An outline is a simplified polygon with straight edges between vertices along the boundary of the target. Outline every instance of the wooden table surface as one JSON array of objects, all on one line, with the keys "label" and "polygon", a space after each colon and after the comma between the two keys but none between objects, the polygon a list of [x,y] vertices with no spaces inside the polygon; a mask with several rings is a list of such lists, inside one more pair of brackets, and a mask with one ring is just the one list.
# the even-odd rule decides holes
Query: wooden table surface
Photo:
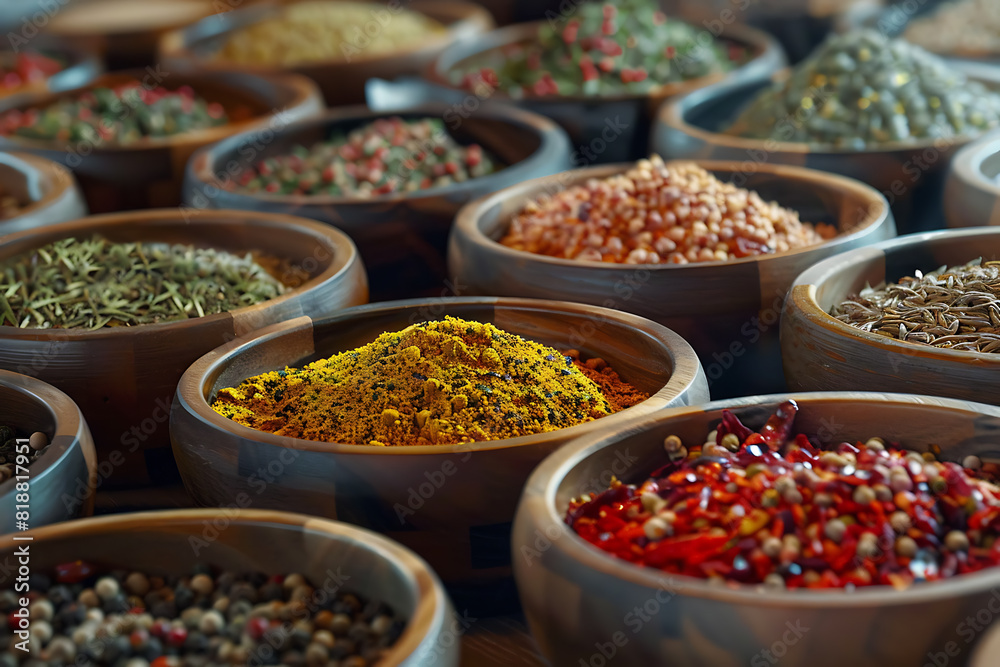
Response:
[{"label": "wooden table surface", "polygon": [[[462,637],[461,667],[543,667],[548,664],[540,655],[528,631],[523,615],[516,613],[490,616],[471,616],[476,619]],[[95,515],[167,509],[174,509],[195,506],[182,487],[160,487],[151,489],[99,491],[96,496]]]}]

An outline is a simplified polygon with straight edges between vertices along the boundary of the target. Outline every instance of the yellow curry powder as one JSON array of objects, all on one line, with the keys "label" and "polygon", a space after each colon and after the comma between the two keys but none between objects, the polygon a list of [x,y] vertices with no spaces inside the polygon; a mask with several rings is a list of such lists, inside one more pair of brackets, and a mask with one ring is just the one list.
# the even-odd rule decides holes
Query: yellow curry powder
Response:
[{"label": "yellow curry powder", "polygon": [[253,429],[315,441],[377,445],[409,445],[446,444],[503,439],[565,428],[601,417],[646,397],[639,393],[625,404],[611,405],[574,360],[549,347],[501,330],[492,325],[451,318],[414,325],[399,332],[385,333],[368,345],[323,359],[299,369],[289,368],[252,377],[236,387],[219,390],[212,407],[220,414]]}]

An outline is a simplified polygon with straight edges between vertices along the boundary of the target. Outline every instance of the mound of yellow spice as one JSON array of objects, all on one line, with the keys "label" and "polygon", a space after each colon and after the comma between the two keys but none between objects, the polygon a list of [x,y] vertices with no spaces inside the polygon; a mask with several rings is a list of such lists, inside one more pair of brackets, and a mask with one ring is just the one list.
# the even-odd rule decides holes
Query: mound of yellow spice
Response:
[{"label": "mound of yellow spice", "polygon": [[488,325],[449,317],[444,320],[412,325],[400,332],[384,333],[371,343],[297,369],[289,368],[252,377],[235,387],[220,390],[211,407],[220,414],[250,428],[307,440],[380,446],[446,444],[504,439],[565,428],[615,412],[597,384],[585,375],[575,361],[556,350]]}]

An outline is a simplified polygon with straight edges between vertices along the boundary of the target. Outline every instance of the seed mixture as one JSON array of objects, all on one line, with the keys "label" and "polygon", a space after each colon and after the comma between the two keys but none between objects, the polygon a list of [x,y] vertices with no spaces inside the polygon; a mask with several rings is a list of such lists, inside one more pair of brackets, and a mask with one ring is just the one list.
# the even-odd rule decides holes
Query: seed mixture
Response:
[{"label": "seed mixture", "polygon": [[[401,331],[384,333],[367,345],[297,368],[289,368],[249,378],[236,387],[221,389],[211,405],[216,412],[245,426],[280,435],[316,441],[378,446],[443,445],[503,439],[562,429],[611,414],[649,397],[624,383],[600,359],[582,360],[561,354],[554,349],[501,330],[492,325],[448,317],[444,320],[415,324]],[[614,396],[610,399],[602,395],[601,386]]]},{"label": "seed mixture", "polygon": [[925,16],[917,17],[908,24],[904,35],[904,39],[936,53],[960,56],[981,57],[1000,53],[1000,6],[992,0],[958,0],[951,2],[941,3],[936,9]]},{"label": "seed mixture", "polygon": [[[376,664],[402,633],[406,623],[386,604],[350,593],[317,588],[299,573],[271,576],[260,573],[213,572],[199,565],[189,577],[164,576],[138,571],[102,572],[96,565],[77,560],[57,566],[54,572],[31,574],[30,635],[27,654],[13,646],[23,640],[12,631],[18,626],[15,616],[0,629],[0,667],[23,665],[54,667],[75,665],[145,667],[206,667],[228,665],[287,665],[291,667],[365,667]],[[6,616],[20,609],[19,596],[11,586],[0,592],[0,612]]]},{"label": "seed mixture", "polygon": [[409,9],[363,2],[320,1],[297,3],[287,7],[278,15],[234,32],[215,55],[217,59],[245,65],[293,65],[318,61],[351,61],[419,47],[428,41],[442,38],[447,33],[444,25],[425,15]]},{"label": "seed mixture", "polygon": [[678,19],[668,18],[653,0],[619,0],[615,2],[582,2],[568,19],[543,23],[534,40],[509,46],[469,60],[451,73],[453,83],[473,90],[484,84],[518,98],[538,96],[640,94],[649,93],[662,85],[726,73],[747,56],[743,48],[703,39],[704,32]]},{"label": "seed mixture", "polygon": [[917,582],[944,579],[998,565],[1000,554],[996,540],[1000,501],[996,466],[987,467],[973,455],[960,464],[938,460],[933,445],[926,454],[903,449],[878,437],[824,451],[804,434],[792,432],[798,405],[792,401],[784,402],[757,433],[751,430],[728,410],[704,443],[685,443],[674,434],[663,442],[670,462],[638,486],[614,481],[607,491],[571,501],[565,522],[591,544],[624,560],[678,574],[712,580],[762,584],[778,588],[849,588],[882,585],[903,589]]},{"label": "seed mixture", "polygon": [[378,120],[310,147],[296,146],[290,154],[268,158],[247,169],[227,185],[231,190],[277,194],[345,196],[367,198],[398,192],[408,192],[445,186],[490,174],[501,168],[497,160],[478,144],[460,145],[449,135],[440,119],[428,118],[409,121],[397,116]]},{"label": "seed mixture", "polygon": [[833,225],[801,223],[796,212],[765,201],[756,193],[721,181],[693,163],[666,164],[656,155],[641,161],[623,174],[591,180],[529,203],[513,218],[501,244],[520,250],[574,260],[635,264],[684,264],[696,262],[723,261],[787,251],[819,244],[837,234]]},{"label": "seed mixture", "polygon": [[973,136],[1000,125],[1000,95],[976,81],[969,80],[962,72],[940,58],[902,40],[888,38],[875,30],[857,30],[846,34],[831,36],[805,61],[796,67],[788,78],[762,91],[741,114],[727,132],[733,135],[856,150],[888,143]]},{"label": "seed mixture", "polygon": [[[17,430],[8,425],[0,424],[0,483],[9,480],[18,474],[17,467],[21,465],[22,469],[32,463],[41,456],[45,449],[50,444],[48,436],[44,432],[36,431],[29,435],[19,434]],[[17,438],[27,439],[27,444],[18,445]]]},{"label": "seed mixture", "polygon": [[112,88],[98,87],[53,102],[42,108],[12,109],[0,115],[0,135],[43,141],[76,142],[89,142],[94,145],[127,145],[145,139],[158,138],[225,125],[229,120],[225,108],[219,103],[206,101],[189,86],[181,86],[175,91],[161,86],[149,87],[136,80]]},{"label": "seed mixture", "polygon": [[66,66],[65,62],[58,58],[38,52],[22,51],[17,53],[11,52],[0,52],[0,92],[10,92],[25,85],[41,82],[63,70]]},{"label": "seed mixture", "polygon": [[902,341],[958,350],[1000,353],[1000,261],[983,262],[981,258],[962,266],[942,267],[925,275],[919,271],[894,283],[883,283],[876,287],[867,286],[858,294],[833,307],[831,314],[839,320],[865,331]]},{"label": "seed mixture", "polygon": [[[94,235],[88,239],[65,238],[0,263],[0,324],[24,328],[94,328],[144,325],[204,316],[260,303],[286,293],[289,287],[255,260],[253,252],[238,256],[225,251],[180,244],[152,243],[115,243]],[[284,262],[265,257],[260,260],[272,266],[285,266]],[[290,269],[285,274],[301,280],[301,273]]]}]

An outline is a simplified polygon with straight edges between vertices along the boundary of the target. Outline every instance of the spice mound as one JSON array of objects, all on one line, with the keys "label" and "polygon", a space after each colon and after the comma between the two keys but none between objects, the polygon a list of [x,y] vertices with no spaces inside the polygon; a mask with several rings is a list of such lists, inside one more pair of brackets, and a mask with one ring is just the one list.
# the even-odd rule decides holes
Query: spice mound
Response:
[{"label": "spice mound", "polygon": [[795,212],[764,200],[756,193],[721,181],[693,163],[664,163],[658,155],[646,160],[641,160],[625,173],[602,179],[592,179],[552,195],[542,195],[513,218],[501,244],[523,251],[575,260],[635,264],[684,264],[696,262],[723,261],[787,251],[822,243],[836,234],[835,226],[803,223]]},{"label": "spice mound", "polygon": [[978,259],[963,266],[942,267],[925,275],[918,271],[911,277],[905,277],[894,283],[865,288],[831,309],[831,316],[862,330],[906,342],[974,352],[1000,353],[1000,262]]},{"label": "spice mound", "polygon": [[[600,358],[582,362],[548,347],[485,324],[452,318],[409,326],[402,331],[383,334],[365,346],[317,361],[300,369],[290,368],[249,378],[237,387],[219,390],[212,406],[219,414],[254,429],[307,440],[364,445],[443,445],[503,439],[561,429],[597,419],[648,397],[622,382]],[[601,394],[601,386],[618,393],[610,399]]]},{"label": "spice mound", "polygon": [[761,92],[740,115],[728,132],[740,136],[789,142],[801,142],[857,151],[887,143],[973,136],[1000,125],[1000,95],[976,81],[969,80],[963,73],[940,58],[902,40],[892,40],[873,30],[858,30],[845,34],[831,37],[805,61],[796,67],[788,78]]},{"label": "spice mound", "polygon": [[542,23],[534,40],[511,45],[469,60],[451,74],[453,83],[475,91],[481,88],[498,89],[515,98],[561,95],[647,94],[663,85],[725,73],[746,56],[743,48],[728,46],[713,39],[706,42],[702,37],[707,34],[680,20],[668,18],[653,0],[618,0],[614,2],[583,2],[563,21]]},{"label": "spice mound", "polygon": [[16,429],[8,425],[0,425],[0,483],[14,477],[18,466],[24,468],[34,462],[44,451],[50,443],[48,436],[43,432],[38,431],[32,432],[29,436],[24,433],[18,433]]},{"label": "spice mound", "polygon": [[903,37],[909,41],[931,51],[942,54],[979,57],[1000,54],[1000,6],[993,0],[958,0],[942,3],[928,15],[916,18],[908,24]]},{"label": "spice mound", "polygon": [[0,135],[45,141],[88,142],[96,146],[108,144],[127,145],[144,139],[168,137],[173,135],[225,125],[229,120],[223,106],[215,102],[209,102],[197,95],[190,86],[180,86],[176,91],[160,86],[150,88],[137,80],[113,88],[97,87],[56,101],[43,108],[13,109],[0,115]]},{"label": "spice mound", "polygon": [[42,82],[51,76],[61,71],[66,67],[66,63],[58,57],[37,52],[22,51],[17,53],[9,52],[0,53],[0,94],[12,92],[23,86]]},{"label": "spice mound", "polygon": [[637,487],[614,480],[607,491],[571,502],[565,521],[588,542],[624,560],[686,576],[787,588],[847,588],[887,584],[901,590],[916,582],[942,579],[995,566],[1000,558],[996,521],[1000,513],[1000,494],[995,469],[988,472],[976,456],[967,457],[961,464],[936,460],[935,454],[904,450],[878,437],[824,451],[804,434],[792,434],[797,405],[790,401],[782,404],[758,432],[752,431],[727,410],[716,430],[709,433],[704,444],[684,443],[674,434],[663,441],[670,462]]},{"label": "spice mound", "polygon": [[[136,570],[105,571],[83,560],[59,564],[51,571],[32,573],[27,607],[21,607],[22,594],[11,585],[0,592],[0,612],[11,619],[10,630],[0,636],[0,645],[14,661],[4,660],[3,665],[18,665],[17,655],[24,655],[23,664],[60,666],[65,665],[174,667],[269,664],[366,666],[378,664],[401,635],[407,623],[384,602],[337,589],[332,594],[297,573],[270,576],[259,572],[215,572],[199,563],[188,576],[165,576]],[[13,614],[27,608],[30,618],[30,634],[23,652],[14,645],[22,640],[12,632],[28,627]]]},{"label": "spice mound", "polygon": [[498,161],[478,144],[460,145],[448,133],[441,119],[404,120],[398,116],[378,120],[310,147],[298,146],[289,154],[264,159],[226,183],[227,189],[285,195],[322,195],[367,198],[398,192],[408,192],[445,186],[490,174],[500,168]]},{"label": "spice mound", "polygon": [[231,35],[215,55],[216,59],[242,64],[287,66],[318,61],[350,62],[423,46],[428,41],[443,38],[447,30],[441,23],[416,11],[396,7],[392,12],[369,3],[320,1],[299,3],[287,7],[278,15],[237,31]]},{"label": "spice mound", "polygon": [[303,278],[301,273],[278,259],[248,253],[241,257],[224,251],[179,244],[153,243],[116,243],[96,236],[89,239],[66,238],[0,263],[0,324],[24,328],[75,328],[92,329],[160,323],[214,314],[263,302],[281,295]]}]

